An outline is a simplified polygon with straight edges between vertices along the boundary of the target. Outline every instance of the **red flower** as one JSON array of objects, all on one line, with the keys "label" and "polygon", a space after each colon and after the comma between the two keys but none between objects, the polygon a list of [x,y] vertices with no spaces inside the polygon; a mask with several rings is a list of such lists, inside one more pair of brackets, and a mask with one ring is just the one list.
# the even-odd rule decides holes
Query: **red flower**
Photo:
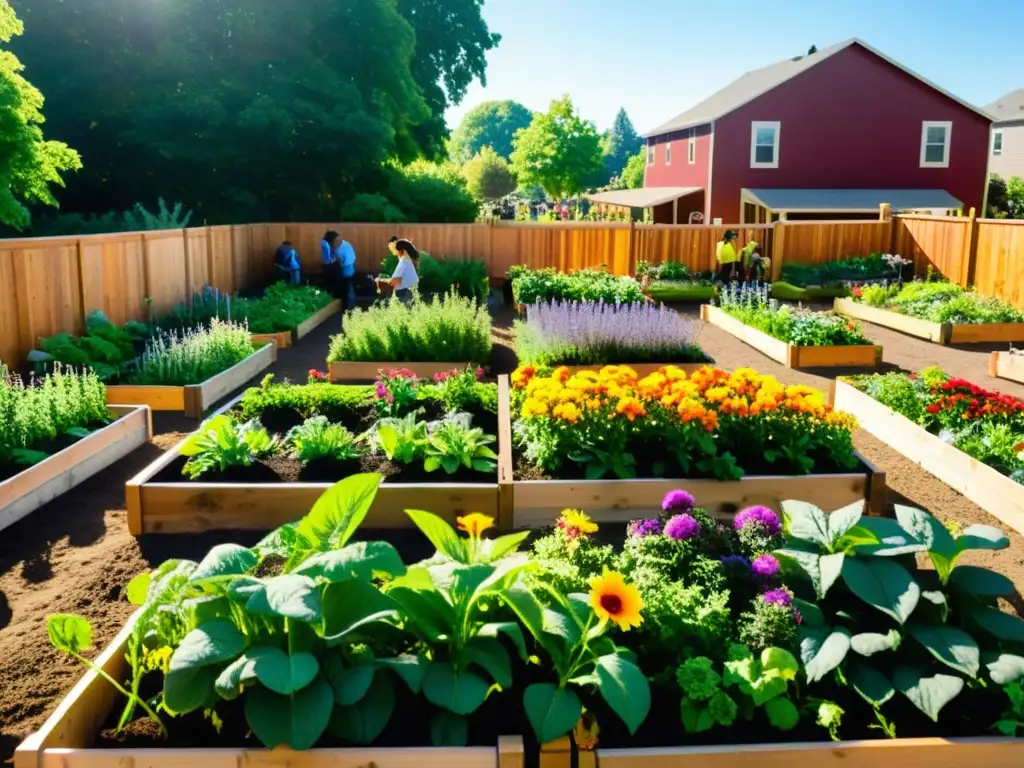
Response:
[{"label": "red flower", "polygon": [[940,410],[940,405],[936,403],[928,405],[927,409],[928,413],[933,414],[937,414]]}]

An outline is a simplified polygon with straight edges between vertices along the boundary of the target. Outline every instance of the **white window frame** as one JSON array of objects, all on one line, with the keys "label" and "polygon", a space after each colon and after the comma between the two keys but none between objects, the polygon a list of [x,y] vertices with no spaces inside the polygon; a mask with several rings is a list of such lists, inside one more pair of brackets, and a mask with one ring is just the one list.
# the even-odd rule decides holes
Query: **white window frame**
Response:
[{"label": "white window frame", "polygon": [[671,166],[671,148],[672,150],[671,140],[665,144],[665,162],[666,166]]},{"label": "white window frame", "polygon": [[[952,121],[922,121],[920,157],[920,168],[948,168],[951,143]],[[929,128],[944,128],[943,160],[939,162],[928,162],[926,159],[926,151],[928,146],[927,137]]]},{"label": "white window frame", "polygon": [[[1003,153],[1003,142],[1004,134],[1003,130],[995,130],[993,133],[992,156],[1001,156]],[[997,138],[999,146],[996,146]]]},{"label": "white window frame", "polygon": [[653,166],[655,162],[656,156],[655,148],[656,146],[653,142],[648,144],[647,151],[647,166]]},{"label": "white window frame", "polygon": [[688,164],[695,164],[696,152],[696,146],[695,142],[696,134],[696,128],[689,128],[688,147]]},{"label": "white window frame", "polygon": [[[779,157],[781,126],[781,122],[777,121],[751,121],[751,136],[750,167],[753,169],[757,168],[774,169],[779,167]],[[759,129],[764,129],[771,128],[774,132],[773,157],[773,161],[769,163],[759,163],[756,158],[757,142],[757,133]]]}]

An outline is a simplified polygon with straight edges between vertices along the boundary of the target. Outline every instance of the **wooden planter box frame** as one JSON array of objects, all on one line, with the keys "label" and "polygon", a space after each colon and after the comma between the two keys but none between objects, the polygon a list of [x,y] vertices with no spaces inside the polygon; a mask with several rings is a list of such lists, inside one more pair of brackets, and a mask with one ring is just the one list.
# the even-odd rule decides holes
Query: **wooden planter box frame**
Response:
[{"label": "wooden planter box frame", "polygon": [[[153,482],[152,478],[177,458],[184,439],[126,483],[126,497],[129,533],[136,536],[158,533],[190,533],[223,529],[248,530],[270,530],[304,516],[319,496],[330,487],[330,483],[255,483]],[[368,528],[393,529],[413,528],[413,524],[405,513],[405,509],[422,509],[433,512],[454,523],[456,517],[471,512],[482,512],[494,517],[500,529],[509,530],[513,526],[511,434],[509,410],[509,381],[507,375],[499,378],[498,449],[497,482],[476,484],[462,483],[382,484],[366,521]],[[218,409],[217,414],[230,411],[241,399],[241,395]]]},{"label": "wooden planter box frame", "polygon": [[989,359],[988,374],[994,378],[1001,378],[1018,382],[1024,384],[1024,355],[1010,352],[1005,351],[1001,352],[992,352]]},{"label": "wooden planter box frame", "polygon": [[30,514],[41,506],[67,492],[93,475],[101,471],[146,443],[152,435],[151,411],[148,407],[135,405],[114,405],[107,408],[119,418],[108,426],[96,431],[39,463],[0,483],[0,531]]},{"label": "wooden planter box frame", "polygon": [[437,373],[447,372],[456,369],[461,370],[475,365],[468,362],[355,362],[335,361],[329,363],[329,375],[331,383],[362,382],[372,381],[376,379],[381,371],[387,372],[393,369],[408,369],[421,378],[430,379]]},{"label": "wooden planter box frame", "polygon": [[[126,765],[153,768],[237,768],[244,765],[248,768],[365,768],[375,764],[385,768],[524,768],[524,744],[521,736],[501,736],[496,747],[426,748],[388,748],[371,746],[339,749],[333,748],[297,752],[284,748],[269,750],[258,748],[147,748],[91,749],[90,745],[115,705],[123,703],[118,692],[90,668],[39,729],[27,737],[14,752],[14,768],[122,768]],[[127,673],[126,648],[134,616],[94,662],[116,680],[123,681]]]},{"label": "wooden planter box frame", "polygon": [[300,340],[335,315],[341,313],[341,301],[336,299],[292,329],[285,331],[267,334],[253,334],[253,342],[274,342],[278,349],[290,348]]},{"label": "wooden planter box frame", "polygon": [[972,458],[915,423],[842,380],[837,380],[830,386],[830,399],[834,407],[856,417],[861,427],[887,445],[941,480],[1006,525],[1024,535],[1024,487],[990,467]]},{"label": "wooden planter box frame", "polygon": [[187,418],[201,419],[206,410],[219,400],[244,384],[274,363],[277,357],[277,348],[273,342],[267,342],[239,363],[198,384],[181,386],[148,386],[116,385],[107,387],[107,403],[145,405],[156,411],[183,411]]},{"label": "wooden planter box frame", "polygon": [[796,346],[770,336],[732,317],[717,307],[701,305],[701,320],[720,328],[775,361],[790,368],[843,367],[875,367],[882,361],[882,347],[875,345],[855,345],[818,347]]},{"label": "wooden planter box frame", "polygon": [[[612,363],[585,365],[576,365],[566,366],[572,374],[582,371],[600,372],[606,366],[622,366],[631,368],[642,378],[656,372],[665,367],[673,366],[689,374],[706,367],[716,367],[715,361],[710,360],[702,363],[674,363],[670,362],[658,363]],[[554,368],[559,366],[547,366]]]},{"label": "wooden planter box frame", "polygon": [[1024,341],[1024,323],[958,324],[936,323],[912,317],[886,309],[868,306],[850,299],[836,298],[834,302],[834,312],[944,345],[961,344]]}]

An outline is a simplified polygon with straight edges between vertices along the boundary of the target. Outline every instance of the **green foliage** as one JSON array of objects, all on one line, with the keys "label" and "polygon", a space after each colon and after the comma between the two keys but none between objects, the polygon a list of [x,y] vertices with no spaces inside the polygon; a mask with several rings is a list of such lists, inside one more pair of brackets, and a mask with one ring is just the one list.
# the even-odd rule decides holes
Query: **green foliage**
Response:
[{"label": "green foliage", "polygon": [[[421,252],[417,269],[419,279],[418,290],[423,294],[440,294],[455,290],[459,295],[485,302],[490,292],[490,284],[487,265],[483,259],[434,258],[425,252]],[[399,261],[394,254],[389,254],[382,262],[381,269],[384,274],[392,275]]]},{"label": "green foliage", "polygon": [[179,451],[181,455],[189,457],[181,472],[190,479],[194,480],[211,471],[222,472],[231,467],[249,467],[259,460],[272,455],[280,449],[280,442],[255,421],[236,423],[229,415],[218,415],[207,420],[186,441]]},{"label": "green foliage", "polygon": [[[476,220],[479,210],[479,204],[466,187],[466,181],[458,167],[450,163],[439,165],[418,161],[399,169],[387,169],[384,196],[402,216],[401,221],[410,222],[455,223],[470,223]],[[385,208],[385,213],[395,214]],[[357,220],[345,216],[346,220]],[[348,209],[347,214],[354,213]]]},{"label": "green foliage", "polygon": [[126,211],[120,212],[110,211],[104,214],[84,215],[77,213],[53,213],[35,217],[31,226],[31,234],[38,237],[49,236],[98,234],[124,231],[128,232],[187,228],[193,213],[179,202],[169,209],[161,196],[156,212],[152,212],[138,202]]},{"label": "green foliage", "polygon": [[811,286],[826,287],[842,281],[860,282],[867,280],[894,280],[900,277],[899,270],[893,268],[880,252],[875,252],[866,257],[853,257],[812,265],[801,264],[787,261],[782,264],[781,273],[782,280],[797,287],[805,288]]},{"label": "green foliage", "polygon": [[1024,219],[1024,181],[1018,176],[1011,177],[1008,181],[1003,179],[997,174],[990,175],[988,194],[988,217],[999,219]]},{"label": "green foliage", "polygon": [[958,285],[938,280],[910,282],[899,286],[873,286],[862,289],[859,296],[854,292],[856,299],[872,306],[881,307],[935,323],[966,324],[1017,323],[1024,322],[1024,313],[1012,306],[995,298],[983,297],[972,290],[968,291]]},{"label": "green foliage", "polygon": [[630,156],[618,179],[616,186],[625,189],[635,189],[644,187],[644,183],[646,168],[646,153],[643,148],[640,151]]},{"label": "green foliage", "polygon": [[76,373],[57,364],[54,371],[40,379],[34,379],[27,384],[0,362],[0,477],[5,477],[5,473],[36,464],[49,456],[56,438],[83,438],[91,429],[108,424],[110,420],[106,405],[106,389],[94,372]]},{"label": "green foliage", "polygon": [[470,160],[463,166],[463,173],[466,177],[468,190],[477,199],[483,201],[494,201],[512,193],[517,187],[517,181],[506,160],[499,155],[490,146],[485,146]]},{"label": "green foliage", "polygon": [[613,546],[600,544],[589,536],[579,535],[569,538],[563,527],[556,527],[552,532],[537,539],[532,545],[531,556],[538,565],[537,578],[547,581],[564,594],[580,593],[586,590],[587,580],[614,566],[616,555]]},{"label": "green foliage", "polygon": [[303,464],[325,459],[338,462],[355,461],[367,452],[365,445],[359,443],[356,437],[342,425],[330,423],[326,416],[314,416],[289,431],[286,441],[299,461]]},{"label": "green foliage", "polygon": [[563,273],[552,268],[532,269],[525,267],[514,267],[508,271],[513,284],[514,301],[519,304],[530,305],[543,301],[602,301],[608,304],[627,304],[642,303],[645,299],[638,283],[631,278],[615,276],[603,271],[588,269],[573,273]]},{"label": "green foliage", "polygon": [[208,329],[191,330],[181,335],[173,333],[150,340],[138,361],[137,370],[125,378],[125,383],[141,385],[183,386],[200,383],[246,359],[254,350],[251,334],[246,326],[213,319]]},{"label": "green foliage", "polygon": [[605,139],[603,149],[606,176],[605,183],[610,179],[622,176],[632,158],[643,150],[643,140],[636,131],[624,108],[620,108],[612,127]]},{"label": "green foliage", "polygon": [[266,288],[260,298],[242,298],[221,292],[208,286],[198,293],[194,294],[191,301],[178,305],[170,315],[159,322],[161,326],[176,328],[189,328],[208,325],[216,318],[240,323],[245,322],[252,334],[269,334],[294,330],[302,323],[332,302],[333,298],[328,292],[309,285],[294,286],[284,282],[276,282]]},{"label": "green foliage", "polygon": [[488,445],[497,441],[494,435],[485,435],[483,429],[471,427],[469,420],[449,416],[429,434],[425,449],[424,469],[429,473],[441,469],[450,476],[462,468],[493,474],[496,468],[497,455]]},{"label": "green foliage", "polygon": [[85,333],[80,337],[65,333],[41,339],[39,349],[30,352],[29,359],[38,368],[51,368],[54,363],[90,368],[103,382],[114,379],[133,363],[137,355],[135,343],[149,335],[149,329],[145,326],[131,322],[123,328],[114,325],[98,310],[87,316]]},{"label": "green foliage", "polygon": [[850,297],[850,290],[843,285],[835,286],[801,288],[780,280],[772,283],[770,287],[770,297],[782,301],[807,302],[824,299]]},{"label": "green foliage", "polygon": [[406,214],[390,202],[384,195],[375,193],[359,193],[341,206],[340,217],[343,221],[350,222],[377,223],[403,223],[407,221]]},{"label": "green foliage", "polygon": [[473,300],[450,294],[430,301],[417,300],[407,305],[396,300],[347,314],[343,322],[343,334],[332,337],[328,361],[401,363],[406,362],[441,361],[483,363],[489,362],[491,348],[491,321],[486,307]]},{"label": "green foliage", "polygon": [[450,154],[459,162],[467,162],[486,147],[491,148],[499,157],[509,160],[513,150],[513,142],[516,132],[529,126],[534,113],[518,102],[506,100],[485,102],[468,111],[452,133],[450,144]]},{"label": "green foliage", "polygon": [[794,622],[793,610],[789,606],[777,603],[770,603],[763,600],[756,600],[751,603],[751,608],[740,616],[741,629],[739,635],[740,641],[750,647],[753,651],[758,652],[773,646],[794,650],[798,647],[797,628]]},{"label": "green foliage", "polygon": [[516,134],[514,151],[512,155],[512,168],[522,184],[539,184],[553,197],[558,199],[578,193],[602,168],[601,140],[594,125],[577,114],[569,96],[565,95],[562,99],[552,101],[548,112],[535,114],[530,125]]},{"label": "green foliage", "polygon": [[[24,203],[41,203],[56,207],[57,202],[52,193],[51,185],[64,185],[61,173],[82,169],[80,155],[63,142],[44,139],[41,128],[44,118],[42,112],[43,94],[22,76],[23,64],[10,50],[0,50],[0,81],[4,84],[0,112],[3,116],[0,126],[0,157],[4,158],[0,166],[0,222],[23,230],[30,222],[30,214]],[[0,0],[0,43],[10,44],[13,38],[23,34],[24,26],[7,0]]]}]

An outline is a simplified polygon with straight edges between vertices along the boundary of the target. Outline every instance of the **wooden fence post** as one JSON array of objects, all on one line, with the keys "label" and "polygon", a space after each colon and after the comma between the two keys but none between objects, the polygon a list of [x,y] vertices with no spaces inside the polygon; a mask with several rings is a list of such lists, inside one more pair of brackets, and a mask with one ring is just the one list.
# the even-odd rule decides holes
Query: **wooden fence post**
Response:
[{"label": "wooden fence post", "polygon": [[628,275],[632,276],[636,274],[636,260],[635,249],[636,245],[635,238],[636,232],[635,223],[631,218],[629,232],[628,264],[627,262]]},{"label": "wooden fence post", "polygon": [[979,225],[975,213],[975,208],[970,207],[968,217],[969,217],[968,224],[969,231],[965,239],[967,251],[965,261],[965,267],[961,273],[961,286],[966,288],[975,282],[977,253],[978,229]]},{"label": "wooden fence post", "polygon": [[880,203],[880,210],[879,221],[885,221],[891,219],[891,205],[888,203],[882,202],[884,203]]},{"label": "wooden fence post", "polygon": [[785,233],[785,223],[780,221],[772,224],[773,233],[771,263],[771,281],[775,282],[781,277],[781,269],[784,259]]},{"label": "wooden fence post", "polygon": [[193,279],[191,257],[189,244],[188,229],[182,227],[183,244],[185,259],[186,300],[191,313],[194,305],[193,300],[194,296],[193,285],[192,286]]}]

